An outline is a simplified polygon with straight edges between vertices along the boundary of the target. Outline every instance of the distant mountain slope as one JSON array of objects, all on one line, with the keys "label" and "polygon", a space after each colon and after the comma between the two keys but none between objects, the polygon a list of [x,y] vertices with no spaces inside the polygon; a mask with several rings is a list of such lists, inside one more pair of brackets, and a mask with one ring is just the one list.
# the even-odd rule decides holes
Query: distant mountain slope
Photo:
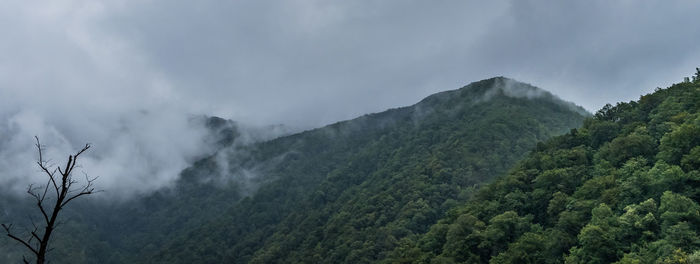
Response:
[{"label": "distant mountain slope", "polygon": [[207,124],[213,129],[225,132],[218,140],[228,147],[186,169],[175,187],[124,203],[111,205],[87,203],[77,204],[67,214],[71,220],[57,233],[53,263],[365,263],[383,259],[405,239],[425,232],[449,209],[466,201],[480,184],[502,174],[541,141],[579,126],[588,114],[581,108],[561,100],[541,89],[502,77],[497,77],[473,83],[462,88],[433,95],[412,106],[394,109],[267,141],[242,145],[246,133],[239,133],[235,124],[219,119],[210,119]]},{"label": "distant mountain slope", "polygon": [[[209,262],[250,263],[298,262],[309,263],[363,263],[380,259],[403,238],[426,231],[446,210],[469,197],[475,185],[500,175],[540,141],[579,126],[586,111],[535,87],[500,77],[473,83],[461,89],[432,95],[415,105],[371,115],[255,145],[246,150],[247,154],[228,161],[229,175],[240,175],[244,171],[258,176],[251,181],[259,188],[252,195],[229,208],[216,208],[221,215],[207,224],[174,238],[143,262],[154,263],[205,263]],[[213,167],[201,166],[192,170],[209,169]]]},{"label": "distant mountain slope", "polygon": [[591,119],[586,120],[583,127],[537,145],[537,149],[529,155],[504,177],[478,191],[474,199],[450,211],[424,234],[406,237],[398,242],[399,246],[382,261],[386,263],[700,263],[700,131],[700,78],[693,83],[685,82],[643,96],[637,101],[604,107]]}]

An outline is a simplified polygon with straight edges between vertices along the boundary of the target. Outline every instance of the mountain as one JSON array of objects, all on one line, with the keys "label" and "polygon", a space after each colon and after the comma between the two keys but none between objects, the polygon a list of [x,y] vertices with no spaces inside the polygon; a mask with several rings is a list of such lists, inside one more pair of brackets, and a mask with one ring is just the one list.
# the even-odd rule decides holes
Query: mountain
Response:
[{"label": "mountain", "polygon": [[[459,89],[432,95],[414,105],[390,110],[275,139],[247,142],[240,130],[232,130],[233,137],[222,137],[226,146],[213,155],[199,161],[184,171],[175,187],[122,203],[108,204],[78,203],[67,216],[70,220],[56,236],[54,258],[56,263],[364,263],[385,259],[407,240],[426,232],[451,208],[467,202],[481,185],[503,174],[541,141],[579,127],[589,114],[583,109],[536,87],[506,78],[498,77],[473,83]],[[215,127],[223,120],[215,120],[211,125]]]},{"label": "mountain", "polygon": [[643,96],[637,101],[607,105],[584,123],[583,127],[541,143],[506,175],[480,189],[470,201],[452,209],[424,234],[405,237],[382,262],[387,263],[700,263],[700,148],[700,79],[688,81]]},{"label": "mountain", "polygon": [[[449,208],[469,197],[475,186],[504,172],[539,141],[579,126],[584,118],[583,110],[535,87],[503,78],[494,78],[470,84],[461,89],[433,95],[412,106],[364,116],[356,119],[254,145],[244,150],[238,149],[227,155],[229,172],[224,175],[256,175],[248,185],[257,186],[253,194],[230,207],[220,209],[221,216],[197,228],[170,240],[143,262],[156,263],[227,262],[341,262],[354,263],[379,259],[403,237],[422,232]],[[215,167],[213,163],[208,166],[196,166],[188,175],[211,175],[210,169]],[[134,260],[150,255],[150,251]]]}]

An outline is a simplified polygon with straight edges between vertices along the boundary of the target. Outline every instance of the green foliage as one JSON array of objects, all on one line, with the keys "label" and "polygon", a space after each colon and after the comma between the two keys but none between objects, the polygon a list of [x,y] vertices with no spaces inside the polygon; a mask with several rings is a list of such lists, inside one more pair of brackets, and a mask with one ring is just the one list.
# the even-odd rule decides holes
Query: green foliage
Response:
[{"label": "green foliage", "polygon": [[603,146],[599,151],[600,157],[608,161],[613,165],[618,166],[620,165],[629,159],[635,157],[643,157],[649,159],[651,159],[656,152],[655,148],[656,142],[650,135],[633,133],[629,135],[615,138],[609,143]]},{"label": "green foliage", "polygon": [[[700,227],[698,188],[700,184],[698,169],[700,154],[700,83],[682,83],[641,97],[639,101],[606,106],[596,113],[595,117],[585,120],[583,127],[542,143],[505,176],[477,191],[473,199],[454,209],[423,234],[414,238],[413,248],[398,248],[394,251],[409,250],[418,259],[434,256],[441,256],[458,262],[475,263],[700,263],[700,243],[698,235]],[[477,228],[456,240],[440,230],[454,225],[466,216]],[[486,230],[500,230],[502,225],[490,219],[519,215],[518,226],[529,227],[516,232],[491,232],[488,236]],[[499,245],[494,247],[493,241],[499,241]],[[389,256],[402,254],[396,251]]]},{"label": "green foliage", "polygon": [[[481,255],[502,251],[524,233],[542,234],[539,226],[530,224],[535,215],[514,210],[483,219],[481,215],[464,216],[456,223],[429,229],[452,208],[470,199],[479,185],[503,174],[539,142],[579,126],[584,118],[583,110],[534,87],[503,78],[495,78],[471,84],[461,89],[432,95],[415,105],[370,115],[293,135],[245,146],[234,144],[217,155],[200,161],[182,173],[182,177],[172,191],[165,190],[124,204],[102,208],[98,205],[85,204],[84,211],[98,212],[93,216],[83,216],[76,210],[83,228],[89,225],[90,234],[82,238],[86,244],[72,243],[80,239],[63,237],[65,242],[56,252],[56,263],[339,263],[399,262],[448,263],[452,261],[481,261]],[[575,169],[553,170],[550,176],[542,177],[541,182],[556,181],[562,186],[555,188],[570,194],[582,173]],[[592,157],[586,149],[577,149],[562,157],[553,154],[549,163],[569,162],[573,164],[586,164]],[[511,204],[523,204],[533,198],[522,192],[507,195]],[[435,240],[416,240],[418,235],[429,231],[442,234]],[[541,96],[530,98],[506,95],[519,90]],[[480,241],[467,248],[460,246],[461,241],[469,241],[476,237]],[[423,249],[441,252],[446,241],[445,254],[423,255]],[[237,175],[256,174],[250,181],[242,181]],[[503,91],[506,82],[515,90]],[[547,203],[540,206],[546,214]]]},{"label": "green foliage", "polygon": [[[64,228],[92,242],[85,245],[74,237],[63,237],[54,254],[60,263],[415,263],[698,263],[700,259],[700,113],[700,83],[686,81],[641,97],[639,101],[606,106],[574,130],[583,117],[551,96],[529,99],[508,96],[491,87],[505,80],[498,78],[475,83],[459,90],[433,95],[417,104],[237,149],[236,154],[227,156],[230,171],[220,171],[215,157],[202,160],[184,172],[173,193],[163,191],[125,205],[99,209],[84,203],[71,214],[78,219]],[[223,178],[249,171],[259,175],[252,184]],[[99,212],[91,216],[81,215],[80,210]],[[0,246],[0,252],[14,256],[11,250]],[[113,211],[124,216],[114,220]],[[567,134],[549,138],[568,130]]]},{"label": "green foliage", "polygon": [[700,143],[700,126],[692,124],[683,124],[664,136],[661,140],[660,149],[658,154],[658,158],[665,161],[670,164],[679,164],[683,156],[689,153],[692,148],[697,147]]},{"label": "green foliage", "polygon": [[[547,96],[531,99],[512,97],[491,88],[505,79],[497,78],[474,83],[462,89],[433,95],[416,104],[249,146],[238,147],[226,155],[229,171],[221,171],[216,156],[201,160],[185,172],[172,192],[162,191],[123,205],[104,207],[84,202],[68,212],[73,220],[67,223],[54,252],[56,263],[504,263],[700,263],[700,113],[700,83],[686,82],[642,96],[639,101],[606,106],[567,134],[550,138],[580,124],[583,117],[566,105]],[[253,182],[242,182],[229,177],[246,173],[259,175]],[[0,253],[16,260],[17,254],[0,240]],[[3,209],[11,212],[22,203],[9,202]],[[519,83],[524,90],[533,88]]]}]

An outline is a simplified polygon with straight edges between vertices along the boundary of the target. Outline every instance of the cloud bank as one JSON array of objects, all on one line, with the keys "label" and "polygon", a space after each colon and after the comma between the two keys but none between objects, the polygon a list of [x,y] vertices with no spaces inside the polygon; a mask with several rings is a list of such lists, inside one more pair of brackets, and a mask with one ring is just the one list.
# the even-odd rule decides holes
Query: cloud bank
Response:
[{"label": "cloud bank", "polygon": [[95,145],[82,164],[88,174],[98,176],[105,189],[134,189],[128,193],[144,192],[167,185],[193,159],[210,151],[200,143],[207,132],[189,121],[192,115],[210,114],[258,125],[285,123],[300,128],[310,128],[384,109],[412,104],[433,93],[458,88],[469,82],[495,76],[508,76],[543,88],[594,111],[606,103],[631,100],[659,86],[663,87],[692,74],[700,59],[700,31],[696,19],[700,6],[698,1],[509,1],[332,1],[310,0],[272,1],[209,1],[133,0],[99,1],[75,0],[40,2],[8,0],[0,11],[0,185],[20,190],[37,175],[34,165],[33,135],[39,135],[57,162],[87,142]]},{"label": "cloud bank", "polygon": [[96,186],[114,195],[129,195],[146,192],[167,185],[175,180],[179,172],[196,158],[211,151],[204,143],[207,133],[204,126],[192,120],[198,109],[189,104],[166,78],[141,58],[141,53],[124,40],[101,30],[96,24],[107,11],[104,5],[87,1],[35,3],[21,1],[9,2],[9,8],[2,8],[0,24],[6,34],[0,42],[0,49],[5,51],[0,59],[0,176],[0,185],[18,192],[24,191],[28,183],[45,183],[44,179],[35,164],[37,157],[33,136],[37,135],[46,146],[47,155],[58,165],[63,165],[68,154],[72,154],[87,142],[94,146],[80,161],[83,170],[91,176],[100,176]]}]

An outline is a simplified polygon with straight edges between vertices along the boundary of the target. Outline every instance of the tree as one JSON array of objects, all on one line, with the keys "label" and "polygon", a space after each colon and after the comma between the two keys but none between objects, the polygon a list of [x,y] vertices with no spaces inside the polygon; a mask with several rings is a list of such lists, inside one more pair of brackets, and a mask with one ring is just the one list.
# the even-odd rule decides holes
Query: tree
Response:
[{"label": "tree", "polygon": [[[60,212],[68,203],[79,197],[96,193],[92,183],[98,178],[89,178],[85,173],[85,184],[79,188],[75,188],[75,184],[79,182],[73,178],[72,173],[76,166],[78,157],[91,147],[88,143],[74,155],[69,155],[65,166],[62,168],[58,166],[54,168],[43,156],[43,148],[39,141],[38,137],[35,137],[39,157],[37,163],[43,174],[47,176],[47,184],[38,186],[29,185],[27,192],[35,201],[38,208],[41,214],[41,223],[39,227],[31,218],[32,228],[26,239],[20,238],[17,234],[12,232],[12,224],[2,224],[7,236],[24,246],[34,254],[37,264],[43,264],[46,260],[46,255],[49,250],[49,244],[51,236],[58,225],[57,219]],[[24,256],[22,261],[26,264],[30,263]],[[43,226],[43,232],[41,231],[40,226]]]},{"label": "tree", "polygon": [[570,255],[566,258],[565,263],[611,263],[616,261],[620,257],[619,250],[621,245],[617,238],[620,234],[619,223],[612,210],[606,204],[602,203],[597,207],[592,210],[592,214],[591,221],[582,229],[578,236],[579,246],[572,248]]}]

